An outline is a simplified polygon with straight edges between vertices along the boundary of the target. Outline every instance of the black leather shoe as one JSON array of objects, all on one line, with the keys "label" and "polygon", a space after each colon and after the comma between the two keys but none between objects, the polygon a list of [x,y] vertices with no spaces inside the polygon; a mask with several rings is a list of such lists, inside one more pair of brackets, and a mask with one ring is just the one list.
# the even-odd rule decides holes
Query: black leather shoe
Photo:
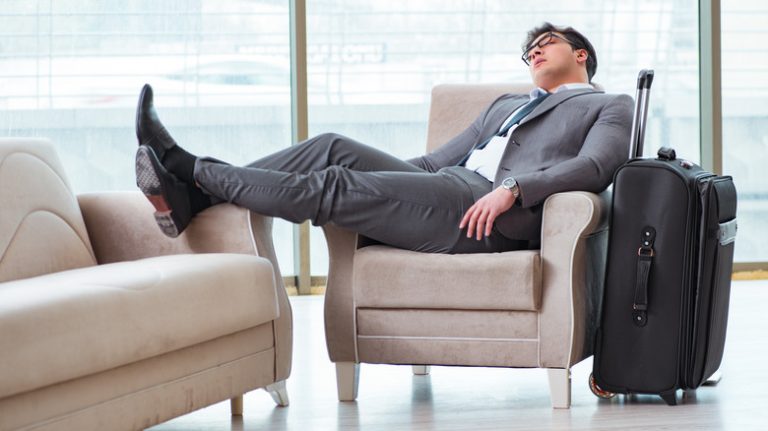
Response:
[{"label": "black leather shoe", "polygon": [[179,180],[165,169],[152,148],[146,145],[141,145],[136,154],[136,181],[138,186],[155,208],[154,216],[158,225],[165,235],[175,238],[188,226],[193,215],[193,211],[190,201],[190,185]]},{"label": "black leather shoe", "polygon": [[160,161],[162,161],[166,151],[176,145],[175,141],[160,121],[153,104],[153,90],[149,84],[145,84],[141,91],[136,114],[136,133],[139,146],[144,145],[150,146]]}]

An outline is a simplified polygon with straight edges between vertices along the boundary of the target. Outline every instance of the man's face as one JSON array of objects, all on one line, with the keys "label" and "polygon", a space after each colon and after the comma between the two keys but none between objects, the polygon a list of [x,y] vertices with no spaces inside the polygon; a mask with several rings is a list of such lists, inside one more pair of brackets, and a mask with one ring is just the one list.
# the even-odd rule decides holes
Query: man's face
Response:
[{"label": "man's face", "polygon": [[574,76],[579,76],[581,67],[586,63],[587,53],[584,49],[574,49],[570,42],[562,34],[555,32],[549,32],[538,36],[529,47],[533,47],[523,55],[529,61],[529,68],[534,84],[545,89],[551,90],[557,85],[564,83],[568,81],[572,82]]}]

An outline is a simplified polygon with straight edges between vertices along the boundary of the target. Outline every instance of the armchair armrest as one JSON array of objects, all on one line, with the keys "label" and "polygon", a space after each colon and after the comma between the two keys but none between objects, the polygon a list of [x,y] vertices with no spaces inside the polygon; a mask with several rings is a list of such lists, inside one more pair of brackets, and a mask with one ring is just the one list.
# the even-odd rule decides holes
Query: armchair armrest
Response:
[{"label": "armchair armrest", "polygon": [[554,368],[567,368],[590,355],[592,341],[602,287],[607,245],[607,216],[609,208],[609,192],[604,192],[600,195],[587,192],[568,192],[551,195],[544,203],[541,240],[542,288],[542,308],[540,316],[541,349],[540,356],[541,367]]},{"label": "armchair armrest", "polygon": [[196,216],[185,231],[178,238],[170,238],[164,235],[158,227],[153,216],[154,208],[140,192],[101,192],[78,195],[78,201],[98,264],[102,264],[165,255],[195,253],[236,253],[262,256],[271,262],[275,277],[280,315],[275,324],[277,356],[283,358],[275,363],[277,381],[287,379],[291,368],[292,324],[292,313],[276,257],[272,240],[272,218],[255,214],[244,208],[229,204],[220,204],[207,209]]},{"label": "armchair armrest", "polygon": [[325,314],[325,325],[326,341],[329,355],[331,362],[357,362],[356,335],[352,281],[354,254],[357,248],[357,234],[326,223],[323,227],[329,253],[329,267],[324,306]]}]

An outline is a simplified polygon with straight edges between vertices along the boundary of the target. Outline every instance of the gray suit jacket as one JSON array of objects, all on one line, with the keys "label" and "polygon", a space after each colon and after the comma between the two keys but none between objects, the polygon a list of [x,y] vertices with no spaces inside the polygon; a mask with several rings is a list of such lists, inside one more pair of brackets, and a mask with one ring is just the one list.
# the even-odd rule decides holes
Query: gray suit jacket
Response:
[{"label": "gray suit jacket", "polygon": [[[547,196],[558,192],[580,190],[598,193],[606,189],[611,182],[615,171],[628,157],[633,107],[631,96],[610,94],[588,89],[563,90],[551,95],[523,120],[511,136],[496,173],[493,188],[498,187],[503,179],[511,176],[517,180],[521,193],[516,205],[496,219],[495,228],[509,239],[537,240],[540,235],[542,205]],[[506,118],[517,108],[528,101],[528,95],[506,95],[498,98],[464,131],[434,151],[410,162],[430,172],[456,165],[474,148],[497,132]],[[478,176],[465,169],[458,169],[460,175]]]}]

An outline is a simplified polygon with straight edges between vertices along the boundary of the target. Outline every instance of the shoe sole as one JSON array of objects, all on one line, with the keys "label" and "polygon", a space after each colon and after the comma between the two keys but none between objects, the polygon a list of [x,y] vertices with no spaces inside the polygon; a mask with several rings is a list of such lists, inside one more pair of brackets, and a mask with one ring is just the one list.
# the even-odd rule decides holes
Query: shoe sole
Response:
[{"label": "shoe sole", "polygon": [[154,216],[156,222],[164,234],[173,238],[178,237],[179,233],[179,229],[172,217],[172,212],[163,192],[162,184],[151,159],[148,148],[143,146],[138,149],[136,156],[136,175],[137,185],[156,210]]}]

